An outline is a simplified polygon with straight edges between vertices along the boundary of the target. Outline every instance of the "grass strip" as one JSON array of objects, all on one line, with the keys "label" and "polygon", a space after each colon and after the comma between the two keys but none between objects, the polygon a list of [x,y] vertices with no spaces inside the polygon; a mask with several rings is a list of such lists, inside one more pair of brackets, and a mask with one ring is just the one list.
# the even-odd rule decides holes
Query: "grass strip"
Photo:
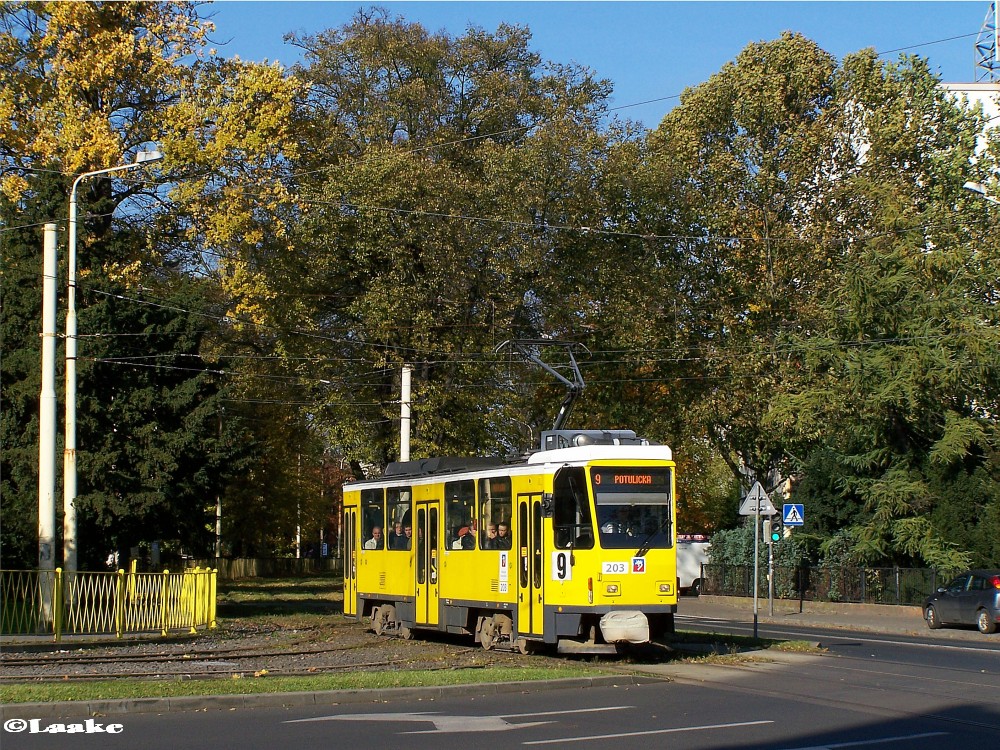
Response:
[{"label": "grass strip", "polygon": [[426,687],[462,684],[523,682],[599,675],[606,672],[577,664],[571,667],[496,667],[465,669],[363,672],[339,675],[320,675],[304,677],[236,677],[232,679],[196,680],[106,680],[81,683],[27,683],[0,686],[0,702],[7,704],[39,702],[103,700],[294,692],[305,692],[348,689],[382,689],[398,687]]}]

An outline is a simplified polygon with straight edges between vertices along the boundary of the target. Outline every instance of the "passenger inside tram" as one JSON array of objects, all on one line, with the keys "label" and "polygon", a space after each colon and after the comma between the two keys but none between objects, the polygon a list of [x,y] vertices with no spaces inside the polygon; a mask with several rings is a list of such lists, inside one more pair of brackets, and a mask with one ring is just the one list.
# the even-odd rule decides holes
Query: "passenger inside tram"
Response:
[{"label": "passenger inside tram", "polygon": [[509,531],[509,524],[505,522],[500,522],[497,526],[497,545],[496,549],[505,550],[511,549],[512,543]]},{"label": "passenger inside tram", "polygon": [[485,537],[482,544],[482,549],[487,550],[495,550],[500,548],[497,545],[497,525],[491,522],[486,525],[485,533]]}]

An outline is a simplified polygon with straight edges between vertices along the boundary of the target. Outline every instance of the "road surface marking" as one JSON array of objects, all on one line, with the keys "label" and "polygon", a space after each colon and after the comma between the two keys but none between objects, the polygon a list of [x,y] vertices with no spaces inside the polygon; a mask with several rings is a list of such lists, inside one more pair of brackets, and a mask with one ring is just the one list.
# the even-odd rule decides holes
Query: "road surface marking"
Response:
[{"label": "road surface marking", "polygon": [[400,734],[408,734],[506,731],[553,723],[553,721],[542,721],[511,724],[504,719],[551,716],[621,710],[635,708],[631,706],[615,706],[583,709],[480,716],[472,715],[446,715],[429,712],[402,713],[354,714],[334,715],[287,721],[282,723],[299,723],[321,721],[371,721],[387,723],[392,722],[429,722],[434,724],[435,729],[407,731]]},{"label": "road surface marking", "polygon": [[772,720],[760,720],[727,724],[705,725],[699,726],[664,729],[600,735],[572,737],[544,740],[527,741],[521,744],[528,745],[537,745],[573,742],[580,742],[609,739],[663,734],[716,729],[721,729],[770,724],[776,723]]}]

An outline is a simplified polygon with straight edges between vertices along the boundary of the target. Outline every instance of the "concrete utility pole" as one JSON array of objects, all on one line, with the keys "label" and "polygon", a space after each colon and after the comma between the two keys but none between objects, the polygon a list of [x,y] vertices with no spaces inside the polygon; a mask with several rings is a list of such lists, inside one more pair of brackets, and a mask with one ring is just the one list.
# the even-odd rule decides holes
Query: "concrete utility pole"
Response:
[{"label": "concrete utility pole", "polygon": [[[221,544],[222,538],[221,534],[222,526],[222,511],[221,494],[217,492],[216,501],[215,530],[215,536],[214,555],[216,559],[216,566],[218,566],[218,562],[221,557]],[[222,411],[218,416],[218,435],[221,444],[223,427],[222,420]]]},{"label": "concrete utility pole", "polygon": [[38,563],[43,623],[52,622],[52,595],[54,583],[55,555],[55,473],[56,451],[56,405],[55,382],[56,320],[57,226],[48,222],[44,227],[43,256],[43,269],[41,380],[39,411],[38,537]]},{"label": "concrete utility pole", "polygon": [[411,385],[412,366],[408,365],[404,365],[402,369],[401,380],[401,416],[400,439],[400,461],[408,461],[410,457]]}]

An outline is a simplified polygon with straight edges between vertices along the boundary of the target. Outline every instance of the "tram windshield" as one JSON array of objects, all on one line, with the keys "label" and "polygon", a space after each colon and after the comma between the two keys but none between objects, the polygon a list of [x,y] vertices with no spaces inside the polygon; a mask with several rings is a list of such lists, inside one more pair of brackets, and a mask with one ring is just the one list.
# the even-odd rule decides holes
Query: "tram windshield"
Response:
[{"label": "tram windshield", "polygon": [[673,531],[671,512],[671,476],[669,468],[628,467],[595,467],[590,470],[601,547],[607,549],[651,549],[672,547]]}]

